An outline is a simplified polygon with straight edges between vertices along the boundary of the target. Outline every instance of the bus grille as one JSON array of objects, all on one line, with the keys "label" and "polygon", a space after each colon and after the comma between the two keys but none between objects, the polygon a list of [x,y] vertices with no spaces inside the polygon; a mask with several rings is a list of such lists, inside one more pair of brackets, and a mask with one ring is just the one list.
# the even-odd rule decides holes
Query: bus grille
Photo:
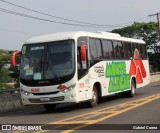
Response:
[{"label": "bus grille", "polygon": [[51,92],[39,93],[32,93],[32,94],[37,96],[40,95],[50,95],[59,93],[59,91],[55,91],[57,92]]},{"label": "bus grille", "polygon": [[50,102],[54,102],[63,101],[64,100],[64,96],[60,96],[62,97],[52,97],[51,96],[50,101],[41,101],[40,98],[33,98],[27,99],[32,103],[37,103]]}]

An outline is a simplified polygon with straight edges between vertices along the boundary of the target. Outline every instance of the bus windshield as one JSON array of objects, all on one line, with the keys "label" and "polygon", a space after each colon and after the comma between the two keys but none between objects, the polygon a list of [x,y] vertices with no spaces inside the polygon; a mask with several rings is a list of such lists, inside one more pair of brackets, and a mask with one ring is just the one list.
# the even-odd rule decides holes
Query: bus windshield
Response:
[{"label": "bus windshield", "polygon": [[51,42],[44,43],[28,44],[24,44],[22,48],[22,52],[20,70],[20,77],[21,79],[30,80],[39,80],[58,79],[65,76],[70,75],[74,72],[74,41],[72,40],[67,40],[63,41]]}]

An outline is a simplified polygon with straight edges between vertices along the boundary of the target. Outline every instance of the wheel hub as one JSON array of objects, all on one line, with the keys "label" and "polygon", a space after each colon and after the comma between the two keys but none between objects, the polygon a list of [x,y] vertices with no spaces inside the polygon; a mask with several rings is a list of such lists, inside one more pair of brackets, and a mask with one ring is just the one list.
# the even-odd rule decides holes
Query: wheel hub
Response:
[{"label": "wheel hub", "polygon": [[93,92],[93,96],[92,99],[93,103],[95,103],[97,98],[96,96],[96,92]]}]

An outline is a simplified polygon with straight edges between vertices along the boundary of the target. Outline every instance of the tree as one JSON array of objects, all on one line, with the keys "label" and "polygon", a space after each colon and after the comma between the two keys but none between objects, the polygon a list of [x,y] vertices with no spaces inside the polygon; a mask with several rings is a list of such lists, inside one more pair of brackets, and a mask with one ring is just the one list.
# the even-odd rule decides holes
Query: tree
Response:
[{"label": "tree", "polygon": [[[10,67],[9,69],[9,66],[5,68],[5,66],[10,64],[10,58],[11,54],[15,51],[0,50],[0,81],[1,83],[10,82],[12,77],[15,81],[16,82],[16,86],[14,87],[18,87],[19,85],[19,71],[18,67],[12,68],[14,67]],[[20,56],[17,56],[19,57],[15,60],[18,62],[20,62]]]},{"label": "tree", "polygon": [[9,51],[1,50],[0,51],[0,78],[1,76],[0,80],[1,82],[3,75],[4,77],[4,72],[2,71],[3,67],[9,63],[10,56],[8,52]]},{"label": "tree", "polygon": [[10,75],[9,77],[10,71],[6,68],[5,67],[1,68],[0,76],[1,74],[0,82],[7,83],[8,82],[12,82]]},{"label": "tree", "polygon": [[2,68],[2,67],[9,63],[10,57],[10,53],[9,55],[8,51],[0,50],[0,72]]}]

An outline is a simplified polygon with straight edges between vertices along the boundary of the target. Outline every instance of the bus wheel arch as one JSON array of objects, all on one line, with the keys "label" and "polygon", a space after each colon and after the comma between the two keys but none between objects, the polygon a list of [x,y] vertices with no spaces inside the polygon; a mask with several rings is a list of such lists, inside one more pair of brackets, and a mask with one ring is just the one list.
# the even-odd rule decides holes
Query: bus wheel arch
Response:
[{"label": "bus wheel arch", "polygon": [[136,77],[132,77],[131,81],[132,83],[132,79],[134,81],[135,85],[135,90],[137,88],[136,79]]},{"label": "bus wheel arch", "polygon": [[98,102],[98,98],[101,97],[101,86],[99,82],[98,82],[94,83],[94,84],[92,88],[92,95],[90,100],[89,101],[89,107],[93,107],[97,106]]},{"label": "bus wheel arch", "polygon": [[136,78],[134,76],[131,80],[130,87],[131,85],[131,89],[128,93],[129,98],[130,97],[134,97],[134,96],[136,92],[137,85],[136,84]]},{"label": "bus wheel arch", "polygon": [[132,77],[130,81],[130,90],[120,93],[122,94],[122,97],[134,97],[135,95],[137,86],[136,85],[136,78],[134,77]]},{"label": "bus wheel arch", "polygon": [[136,82],[136,78],[134,77],[132,77],[130,83],[130,90],[126,92],[126,96],[129,97],[134,97],[136,93],[136,87],[137,89]]},{"label": "bus wheel arch", "polygon": [[101,96],[102,98],[102,91],[101,84],[98,82],[97,82],[93,85],[96,86],[97,91],[99,99]]}]

